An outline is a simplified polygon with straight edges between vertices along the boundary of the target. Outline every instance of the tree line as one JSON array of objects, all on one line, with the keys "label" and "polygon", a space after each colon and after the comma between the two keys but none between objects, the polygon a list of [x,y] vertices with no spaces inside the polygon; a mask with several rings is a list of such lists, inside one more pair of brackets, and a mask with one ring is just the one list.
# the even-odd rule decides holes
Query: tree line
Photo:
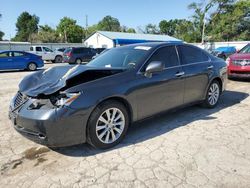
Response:
[{"label": "tree line", "polygon": [[[39,17],[35,15],[31,15],[27,12],[24,12],[17,18],[16,27],[17,32],[15,37],[10,40],[14,41],[18,41],[41,42],[45,43],[50,42],[69,42],[73,43],[80,42],[98,30],[135,33],[160,34],[164,34],[178,38],[188,42],[222,41],[241,40],[250,40],[250,0],[210,0],[208,1],[202,0],[200,1],[191,3],[188,7],[193,13],[191,18],[187,19],[179,19],[163,20],[158,23],[160,24],[148,24],[143,27],[133,28],[129,28],[121,24],[118,19],[111,16],[110,15],[106,16],[96,24],[85,28],[77,24],[77,21],[71,18],[67,17],[62,18],[56,28],[53,28],[47,25],[39,25]],[[5,33],[0,31],[0,41]]]}]

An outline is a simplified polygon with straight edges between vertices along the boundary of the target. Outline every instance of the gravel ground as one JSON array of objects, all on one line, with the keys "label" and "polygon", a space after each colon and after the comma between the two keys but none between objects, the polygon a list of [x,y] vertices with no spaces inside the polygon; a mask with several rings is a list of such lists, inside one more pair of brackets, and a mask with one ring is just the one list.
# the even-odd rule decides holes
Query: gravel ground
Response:
[{"label": "gravel ground", "polygon": [[[190,107],[174,112],[157,116],[136,124],[131,127],[125,140],[115,148],[104,151],[94,149],[86,144],[54,150],[34,143],[24,138],[14,130],[8,118],[8,107],[10,99],[17,92],[19,80],[31,72],[22,71],[0,72],[0,79],[1,86],[0,95],[0,171],[0,187],[88,187],[203,187],[250,187],[250,81],[228,81],[227,90],[223,95],[217,108],[213,109],[205,109],[198,106]],[[46,64],[46,68],[54,65]]]}]

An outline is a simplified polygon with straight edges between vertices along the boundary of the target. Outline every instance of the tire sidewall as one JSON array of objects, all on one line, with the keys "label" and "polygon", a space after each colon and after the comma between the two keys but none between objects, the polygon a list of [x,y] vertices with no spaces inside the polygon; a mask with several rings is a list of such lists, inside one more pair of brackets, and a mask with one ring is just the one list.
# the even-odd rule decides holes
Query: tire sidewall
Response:
[{"label": "tire sidewall", "polygon": [[[103,149],[107,149],[113,147],[121,142],[125,136],[128,128],[129,126],[129,116],[127,110],[124,106],[124,105],[119,102],[115,101],[107,101],[96,107],[96,108],[92,113],[90,116],[88,123],[88,133],[87,131],[88,143],[90,144],[96,148]],[[110,108],[118,108],[123,114],[125,118],[125,122],[124,129],[121,135],[115,142],[108,144],[106,144],[100,141],[97,136],[96,133],[96,124],[100,116],[105,110],[106,110]]]}]

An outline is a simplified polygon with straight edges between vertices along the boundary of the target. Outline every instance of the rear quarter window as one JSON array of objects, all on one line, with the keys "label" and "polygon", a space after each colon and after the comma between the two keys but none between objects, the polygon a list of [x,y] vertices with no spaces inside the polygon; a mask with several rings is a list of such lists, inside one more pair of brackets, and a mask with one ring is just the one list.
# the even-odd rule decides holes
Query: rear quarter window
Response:
[{"label": "rear quarter window", "polygon": [[189,46],[177,46],[179,54],[180,55],[181,63],[185,65],[186,64],[190,64],[194,63],[203,62],[209,61],[209,57],[200,49],[195,47]]},{"label": "rear quarter window", "polygon": [[42,52],[42,48],[40,47],[36,47],[36,51],[41,52]]}]

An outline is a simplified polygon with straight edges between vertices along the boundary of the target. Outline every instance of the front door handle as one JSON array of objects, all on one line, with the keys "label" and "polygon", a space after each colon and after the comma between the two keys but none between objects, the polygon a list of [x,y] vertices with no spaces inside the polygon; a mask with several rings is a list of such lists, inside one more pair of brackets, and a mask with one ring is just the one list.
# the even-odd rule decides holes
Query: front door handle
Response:
[{"label": "front door handle", "polygon": [[210,70],[214,68],[214,66],[212,65],[210,66],[208,66],[207,69]]},{"label": "front door handle", "polygon": [[176,77],[180,77],[184,75],[186,73],[184,72],[179,72],[175,74]]}]

